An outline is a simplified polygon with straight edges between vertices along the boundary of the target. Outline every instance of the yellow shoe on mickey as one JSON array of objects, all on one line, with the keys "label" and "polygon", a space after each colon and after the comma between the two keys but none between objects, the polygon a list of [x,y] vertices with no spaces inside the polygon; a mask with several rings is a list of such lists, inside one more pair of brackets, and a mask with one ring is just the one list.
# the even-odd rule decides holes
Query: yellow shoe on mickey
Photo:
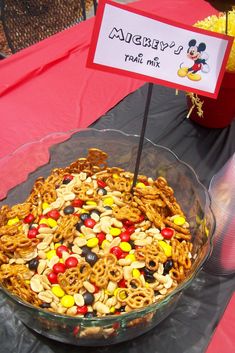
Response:
[{"label": "yellow shoe on mickey", "polygon": [[199,74],[195,73],[191,73],[193,72],[189,73],[188,72],[187,76],[190,80],[195,81],[200,81],[201,80],[201,76]]},{"label": "yellow shoe on mickey", "polygon": [[177,73],[179,77],[183,77],[187,76],[188,72],[188,68],[184,67],[182,68],[180,68],[177,72]]}]

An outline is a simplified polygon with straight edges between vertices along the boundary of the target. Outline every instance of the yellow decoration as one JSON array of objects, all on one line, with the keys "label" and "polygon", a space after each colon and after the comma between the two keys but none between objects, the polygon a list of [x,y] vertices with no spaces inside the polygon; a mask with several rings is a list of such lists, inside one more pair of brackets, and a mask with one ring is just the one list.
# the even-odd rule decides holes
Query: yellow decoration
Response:
[{"label": "yellow decoration", "polygon": [[[199,21],[196,22],[194,26],[197,27],[205,29],[211,31],[225,34],[226,30],[226,17],[225,13],[221,13],[219,16],[213,15],[208,17],[203,20]],[[227,29],[228,27],[227,34],[230,36],[235,37],[235,9],[232,9],[234,10],[228,12],[228,24]],[[228,61],[226,67],[226,71],[231,72],[235,72],[235,40],[234,40],[233,44]]]}]

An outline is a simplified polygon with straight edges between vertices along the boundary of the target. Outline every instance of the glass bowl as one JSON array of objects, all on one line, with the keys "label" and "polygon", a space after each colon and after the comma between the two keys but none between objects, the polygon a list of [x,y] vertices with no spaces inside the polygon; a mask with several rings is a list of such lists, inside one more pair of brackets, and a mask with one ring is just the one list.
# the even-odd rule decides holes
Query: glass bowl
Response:
[{"label": "glass bowl", "polygon": [[[193,280],[200,270],[211,252],[212,237],[215,225],[213,214],[210,207],[210,199],[207,190],[199,181],[197,176],[191,167],[178,159],[175,154],[166,148],[155,144],[145,138],[139,170],[139,174],[156,178],[161,175],[166,178],[169,184],[174,190],[176,198],[184,212],[190,225],[193,245],[192,257],[198,254],[187,277],[179,286],[160,302],[120,315],[111,315],[104,317],[85,318],[81,317],[73,317],[52,313],[33,306],[10,293],[5,288],[0,287],[1,291],[6,297],[13,310],[14,315],[26,325],[37,332],[52,339],[66,343],[84,346],[103,346],[118,343],[132,339],[148,331],[158,324],[172,312],[176,306],[182,292]],[[10,176],[8,183],[1,191],[3,195],[11,188],[5,199],[0,202],[0,206],[6,204],[10,205],[23,202],[29,193],[35,180],[40,176],[48,176],[53,168],[65,167],[78,158],[87,156],[88,148],[95,147],[108,153],[108,165],[122,168],[129,171],[134,172],[139,140],[139,136],[126,134],[116,130],[107,130],[86,129],[49,135],[41,140],[24,146],[11,155],[0,161],[1,169]]]}]

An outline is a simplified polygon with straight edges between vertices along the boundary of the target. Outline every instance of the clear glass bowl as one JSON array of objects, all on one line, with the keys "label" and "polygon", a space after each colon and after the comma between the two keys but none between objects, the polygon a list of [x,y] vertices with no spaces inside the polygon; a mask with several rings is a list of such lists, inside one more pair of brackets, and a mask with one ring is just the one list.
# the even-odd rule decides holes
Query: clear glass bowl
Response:
[{"label": "clear glass bowl", "polygon": [[[156,178],[161,175],[166,178],[168,182],[175,192],[176,197],[186,215],[191,227],[193,247],[193,255],[198,255],[186,280],[182,283],[162,301],[132,312],[121,315],[113,315],[105,317],[86,318],[74,317],[51,313],[45,310],[33,306],[14,296],[1,286],[1,290],[8,299],[8,303],[12,306],[14,315],[30,328],[43,335],[55,340],[76,345],[89,346],[103,346],[118,343],[132,339],[148,331],[158,324],[172,312],[176,306],[182,292],[193,280],[202,267],[212,250],[211,245],[215,224],[213,214],[210,207],[210,199],[207,190],[199,181],[197,176],[191,167],[178,159],[169,149],[155,144],[145,138],[142,154],[139,173]],[[93,147],[102,149],[109,154],[108,165],[121,167],[129,171],[134,172],[139,136],[133,135],[128,135],[116,130],[106,130],[86,129],[64,133],[52,134],[41,140],[24,146],[11,155],[1,160],[0,165],[6,175],[13,176],[1,191],[3,196],[9,188],[15,186],[8,193],[7,198],[1,201],[0,205],[7,204],[11,205],[24,201],[37,177],[49,175],[52,168],[65,167],[78,158],[86,156],[88,148]]]}]

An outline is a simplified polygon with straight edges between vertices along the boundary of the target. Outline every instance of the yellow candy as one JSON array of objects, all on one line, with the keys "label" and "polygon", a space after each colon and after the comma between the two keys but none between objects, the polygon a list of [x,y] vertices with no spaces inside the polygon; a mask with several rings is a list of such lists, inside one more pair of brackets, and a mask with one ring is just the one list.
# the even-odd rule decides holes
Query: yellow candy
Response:
[{"label": "yellow candy", "polygon": [[131,245],[127,242],[121,242],[119,246],[124,252],[128,252],[132,249]]},{"label": "yellow candy", "polygon": [[167,257],[170,257],[172,254],[172,246],[167,243],[164,241],[158,241],[159,246],[160,245],[164,252]]},{"label": "yellow candy", "polygon": [[120,288],[116,288],[113,293],[113,294],[116,298],[118,292]]},{"label": "yellow candy", "polygon": [[[121,292],[123,293],[120,293],[119,297],[121,297],[119,298],[123,300],[126,299],[126,297],[127,297],[125,292]],[[116,296],[118,292],[118,291],[122,290],[122,288],[118,288],[116,289],[117,291]]]},{"label": "yellow candy", "polygon": [[140,182],[139,181],[136,185],[137,188],[146,188],[146,185],[144,183]]},{"label": "yellow candy", "polygon": [[94,201],[87,201],[86,204],[89,205],[95,205],[96,207],[97,203]]},{"label": "yellow candy", "polygon": [[110,242],[109,241],[105,239],[102,243],[101,246],[102,249],[104,249],[110,245]]},{"label": "yellow candy", "polygon": [[61,305],[67,308],[69,308],[73,306],[74,306],[75,302],[74,297],[71,295],[64,295],[61,299]]},{"label": "yellow candy", "polygon": [[145,282],[145,287],[148,288],[149,288],[149,283],[147,282]]},{"label": "yellow candy", "polygon": [[57,249],[60,245],[61,247],[61,243],[55,243],[54,245],[54,249]]},{"label": "yellow candy", "polygon": [[121,232],[121,230],[119,228],[111,227],[109,231],[109,233],[113,236],[118,236]]},{"label": "yellow candy", "polygon": [[115,173],[114,175],[113,173],[113,179],[118,179],[119,177],[119,175]]},{"label": "yellow candy", "polygon": [[139,270],[134,268],[132,272],[132,276],[135,278],[139,278],[141,274]]},{"label": "yellow candy", "polygon": [[116,310],[114,306],[113,305],[110,309],[110,313],[114,313]]},{"label": "yellow candy", "polygon": [[108,206],[112,206],[114,202],[113,198],[111,197],[106,197],[103,201],[103,205]]},{"label": "yellow candy", "polygon": [[88,210],[82,209],[78,212],[81,214],[88,214],[88,215],[90,214],[86,211]]},{"label": "yellow candy", "polygon": [[131,260],[131,262],[137,261],[136,260],[136,258],[134,254],[129,254],[124,258],[130,260]]},{"label": "yellow candy", "polygon": [[93,237],[95,238],[91,238],[87,240],[87,244],[86,245],[91,248],[92,248],[98,245],[99,240],[97,239],[99,238]]},{"label": "yellow candy", "polygon": [[51,290],[54,295],[60,298],[62,298],[65,294],[65,293],[62,288],[58,285],[54,286],[53,286]]},{"label": "yellow candy", "polygon": [[11,225],[10,226],[15,224],[19,222],[20,221],[18,217],[14,217],[16,218],[9,219],[7,223],[7,225]]},{"label": "yellow candy", "polygon": [[53,218],[48,218],[47,221],[47,225],[48,225],[52,228],[56,227],[57,225],[56,219],[55,221]]},{"label": "yellow candy", "polygon": [[47,252],[46,255],[47,259],[50,260],[55,256],[56,256],[56,251],[55,250],[51,250]]},{"label": "yellow candy", "polygon": [[42,204],[42,209],[44,210],[48,208],[49,208],[49,204],[45,202],[43,203]]},{"label": "yellow candy", "polygon": [[185,218],[181,216],[177,216],[179,217],[175,217],[173,222],[177,225],[181,226],[182,225],[185,223]]},{"label": "yellow candy", "polygon": [[48,222],[47,224],[48,219],[46,218],[42,218],[39,222],[39,224],[46,224],[47,226]]}]

